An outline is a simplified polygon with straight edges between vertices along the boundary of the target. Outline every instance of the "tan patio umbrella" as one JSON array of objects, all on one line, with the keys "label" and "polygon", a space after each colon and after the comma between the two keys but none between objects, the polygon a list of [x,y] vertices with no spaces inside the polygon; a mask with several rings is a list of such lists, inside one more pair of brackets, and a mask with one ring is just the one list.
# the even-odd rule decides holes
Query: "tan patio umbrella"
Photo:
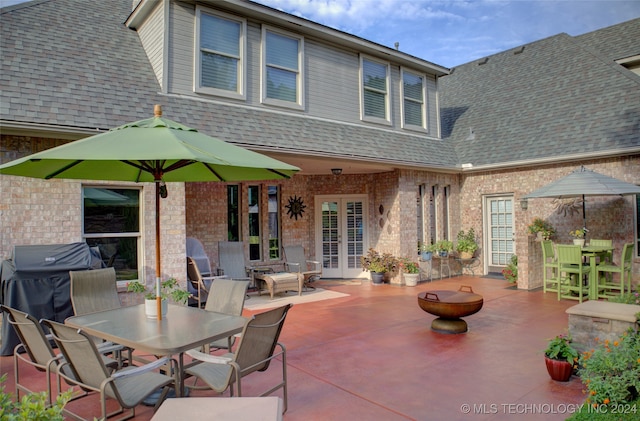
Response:
[{"label": "tan patio umbrella", "polygon": [[161,105],[155,105],[154,110],[155,117],[123,125],[103,133],[40,152],[0,165],[0,174],[14,175],[46,179],[57,178],[68,179],[155,182],[156,192],[156,283],[158,310],[158,319],[161,319],[160,278],[161,269],[160,250],[160,197],[167,197],[165,182],[212,181],[245,181],[290,178],[299,168],[203,134],[193,129],[162,117]]},{"label": "tan patio umbrella", "polygon": [[565,176],[530,193],[523,197],[527,199],[532,198],[555,198],[559,199],[577,197],[582,197],[582,202],[583,225],[586,229],[585,196],[619,196],[633,194],[640,194],[640,186],[625,182],[621,180],[598,173],[581,166],[581,168]]}]

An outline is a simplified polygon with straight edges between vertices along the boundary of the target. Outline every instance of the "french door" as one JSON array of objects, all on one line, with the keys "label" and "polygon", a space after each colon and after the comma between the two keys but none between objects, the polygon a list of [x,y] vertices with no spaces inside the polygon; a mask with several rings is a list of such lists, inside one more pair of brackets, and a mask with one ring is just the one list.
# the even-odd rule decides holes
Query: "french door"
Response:
[{"label": "french door", "polygon": [[359,276],[363,273],[360,258],[367,251],[363,249],[367,243],[367,228],[366,195],[341,195],[339,196],[317,196],[315,200],[316,218],[317,223],[316,230],[316,243],[317,257],[322,261],[324,278],[354,278]]},{"label": "french door", "polygon": [[485,223],[487,235],[486,238],[485,250],[488,250],[487,258],[488,272],[499,272],[509,263],[511,256],[515,253],[514,246],[514,228],[513,223],[514,219],[513,200],[513,196],[505,196],[501,197],[487,197],[485,200]]}]

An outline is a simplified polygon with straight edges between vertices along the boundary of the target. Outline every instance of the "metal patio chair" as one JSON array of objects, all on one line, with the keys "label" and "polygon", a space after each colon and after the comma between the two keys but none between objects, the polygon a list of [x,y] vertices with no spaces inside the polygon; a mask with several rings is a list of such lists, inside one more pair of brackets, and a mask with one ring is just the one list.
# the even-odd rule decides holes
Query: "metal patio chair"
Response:
[{"label": "metal patio chair", "polygon": [[[242,396],[241,379],[249,374],[258,371],[266,371],[274,358],[281,357],[282,369],[282,378],[279,383],[259,395],[266,396],[281,388],[283,389],[283,414],[287,409],[286,347],[278,341],[287,313],[293,304],[288,304],[281,307],[257,314],[244,326],[240,343],[234,352],[219,356],[204,353],[194,350],[188,351],[187,354],[200,362],[184,371],[189,375],[203,381],[207,386],[198,386],[197,382],[192,385],[184,385],[192,389],[209,388],[219,393],[230,390],[230,395],[234,397],[234,382],[238,397]],[[280,349],[276,352],[276,346]]]},{"label": "metal patio chair", "polygon": [[285,266],[289,272],[293,272],[301,274],[303,277],[303,283],[305,288],[315,289],[315,287],[311,285],[312,282],[321,278],[322,274],[322,266],[320,262],[306,259],[304,249],[301,245],[296,245],[292,246],[284,246]]},{"label": "metal patio chair", "polygon": [[[224,278],[215,280],[211,285],[209,298],[205,306],[205,310],[220,313],[236,316],[241,316],[243,309],[247,291],[250,282],[246,280],[238,281]],[[210,348],[219,349],[226,349],[230,350],[235,341],[235,335],[224,339],[216,340],[210,344]]]},{"label": "metal patio chair", "polygon": [[[104,364],[101,354],[91,336],[82,331],[60,323],[48,320],[43,320],[43,324],[49,328],[58,347],[66,360],[60,367],[67,367],[73,373],[72,377],[65,374],[65,370],[59,370],[58,375],[69,382],[74,383],[86,390],[94,391],[100,393],[101,409],[101,420],[123,413],[126,408],[132,410],[120,420],[130,419],[135,416],[135,408],[147,397],[159,389],[163,389],[154,409],[157,409],[167,396],[171,384],[175,385],[174,377],[151,371],[170,364],[171,370],[175,374],[176,366],[175,361],[166,357],[154,361],[143,366],[131,366],[111,373]],[[120,406],[117,410],[108,414],[106,408],[106,402],[108,398],[116,400]]]}]

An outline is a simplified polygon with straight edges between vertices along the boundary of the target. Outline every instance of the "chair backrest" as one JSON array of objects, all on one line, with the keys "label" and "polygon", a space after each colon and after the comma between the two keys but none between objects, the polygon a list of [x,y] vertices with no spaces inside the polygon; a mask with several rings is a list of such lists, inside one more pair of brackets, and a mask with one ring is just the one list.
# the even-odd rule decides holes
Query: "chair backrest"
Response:
[{"label": "chair backrest", "polygon": [[248,277],[246,270],[243,242],[230,242],[226,241],[224,242],[219,242],[219,266],[224,271],[224,275],[232,279],[247,279]]},{"label": "chair backrest", "polygon": [[621,265],[625,268],[630,268],[632,264],[633,259],[634,243],[626,243],[623,247],[622,256],[622,260]]},{"label": "chair backrest", "polygon": [[553,260],[555,257],[555,252],[553,242],[550,240],[542,240],[541,242],[544,262],[548,262],[548,260]]},{"label": "chair backrest", "polygon": [[70,291],[72,306],[76,315],[80,315],[90,313],[114,309],[122,307],[118,296],[116,274],[113,267],[103,269],[76,271],[69,271],[70,277]]},{"label": "chair backrest", "polygon": [[270,362],[268,359],[273,353],[277,344],[286,316],[292,304],[287,305],[257,314],[245,326],[242,333],[242,338],[238,347],[235,353],[235,361],[239,366],[243,376],[255,371],[263,371],[267,370]]},{"label": "chair backrest", "polygon": [[5,313],[9,324],[13,326],[21,342],[16,348],[22,346],[26,351],[29,357],[35,364],[40,365],[39,369],[43,370],[56,355],[40,323],[32,316],[26,313],[4,305],[0,305],[0,310]]},{"label": "chair backrest", "polygon": [[557,247],[557,255],[559,264],[569,264],[582,265],[582,250],[581,246],[577,245],[562,245],[558,244]]},{"label": "chair backrest", "polygon": [[202,277],[202,275],[199,269],[195,260],[191,257],[187,256],[186,260],[187,262],[187,278],[192,287],[197,291],[198,290],[198,286],[200,283],[200,289],[205,287]]},{"label": "chair backrest", "polygon": [[211,265],[208,256],[205,251],[202,243],[198,239],[191,237],[186,237],[186,255],[192,258],[196,263],[200,272],[204,276],[209,276],[213,275]]},{"label": "chair backrest", "polygon": [[589,241],[589,245],[592,246],[606,246],[611,247],[612,245],[612,240],[608,239],[590,239]]},{"label": "chair backrest", "polygon": [[221,278],[214,280],[211,286],[208,299],[205,306],[205,310],[227,314],[236,316],[240,316],[243,310],[246,294],[250,281],[244,280],[234,280]]},{"label": "chair backrest", "polygon": [[[50,320],[43,320],[42,323],[49,328],[56,343],[61,352],[68,363],[68,367],[73,374],[74,378],[81,383],[95,389],[100,390],[101,383],[109,377],[109,371],[103,362],[102,357],[98,350],[92,338],[81,330]],[[105,390],[108,396],[118,399],[119,398],[111,385],[108,385]]]}]

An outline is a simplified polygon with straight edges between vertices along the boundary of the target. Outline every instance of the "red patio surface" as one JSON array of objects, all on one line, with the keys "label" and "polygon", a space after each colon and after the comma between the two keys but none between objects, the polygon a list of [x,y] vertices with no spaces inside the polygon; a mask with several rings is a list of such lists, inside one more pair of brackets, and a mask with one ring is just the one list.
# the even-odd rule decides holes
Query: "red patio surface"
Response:
[{"label": "red patio surface", "polygon": [[[463,276],[419,284],[416,288],[392,285],[373,285],[366,281],[359,285],[343,285],[338,281],[321,281],[316,285],[349,294],[347,297],[296,305],[290,311],[280,339],[287,347],[289,407],[284,420],[347,420],[356,418],[366,420],[498,420],[515,418],[529,420],[564,420],[585,400],[580,379],[574,376],[568,383],[553,382],[547,374],[543,359],[543,351],[549,338],[566,331],[568,318],[564,310],[577,303],[573,301],[558,301],[554,294],[545,294],[541,291],[518,291],[501,279]],[[465,318],[470,328],[467,333],[455,335],[436,333],[429,328],[435,317],[422,311],[417,304],[417,294],[426,290],[445,289],[456,290],[462,285],[469,285],[485,299],[482,311]],[[243,382],[244,395],[251,396],[278,374],[280,367],[275,363],[267,372],[250,374]],[[69,404],[69,408],[87,417],[99,416],[99,400],[92,396]],[[0,357],[0,372],[9,374],[5,390],[13,392],[13,372],[12,357]],[[134,420],[149,420],[152,416],[152,407],[138,406]],[[42,374],[33,371],[33,381],[44,389]],[[191,396],[215,396],[212,392],[196,391]]]}]

